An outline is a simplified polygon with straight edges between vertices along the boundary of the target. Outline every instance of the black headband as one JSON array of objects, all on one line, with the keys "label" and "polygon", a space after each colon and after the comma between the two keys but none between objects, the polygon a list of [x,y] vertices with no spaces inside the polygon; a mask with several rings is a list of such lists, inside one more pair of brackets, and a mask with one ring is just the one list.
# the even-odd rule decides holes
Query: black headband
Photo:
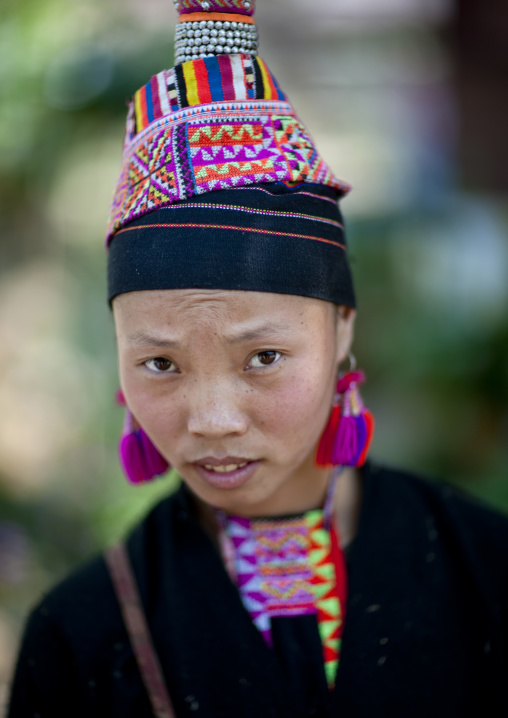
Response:
[{"label": "black headband", "polygon": [[211,192],[152,211],[124,226],[114,237],[109,247],[108,266],[108,297],[110,302],[119,294],[138,290],[190,288],[260,291],[313,297],[352,307],[355,303],[353,284],[346,253],[345,232],[335,189],[323,185],[303,184],[290,188],[281,182]]}]

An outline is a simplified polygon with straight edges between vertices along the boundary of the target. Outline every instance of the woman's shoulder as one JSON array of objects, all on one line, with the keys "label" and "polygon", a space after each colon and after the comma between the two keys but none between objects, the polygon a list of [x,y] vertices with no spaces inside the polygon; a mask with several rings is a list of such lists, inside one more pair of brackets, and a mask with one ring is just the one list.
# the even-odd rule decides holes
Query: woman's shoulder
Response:
[{"label": "woman's shoulder", "polygon": [[474,568],[479,580],[491,580],[497,575],[505,586],[508,580],[508,517],[457,487],[445,482],[411,472],[370,463],[365,468],[365,500],[377,514],[384,513],[394,535],[398,534],[400,540],[412,540],[426,546],[435,546],[455,557],[463,559],[463,564]]},{"label": "woman's shoulder", "polygon": [[431,478],[422,474],[369,462],[366,468],[367,476],[372,485],[379,484],[378,489],[385,499],[395,506],[419,512],[429,512],[448,517],[450,521],[468,525],[471,529],[483,527],[487,535],[497,538],[508,540],[508,516],[488,505],[478,498],[458,487],[440,479]]},{"label": "woman's shoulder", "polygon": [[[104,554],[100,553],[92,557],[74,570],[45,594],[31,611],[28,630],[49,631],[56,631],[73,644],[78,644],[84,639],[82,645],[94,643],[94,636],[103,637],[107,631],[124,629]],[[144,592],[142,556],[150,555],[158,544],[161,532],[171,532],[176,518],[186,510],[184,492],[180,489],[161,501],[151,509],[147,515],[132,528],[126,539],[128,550],[142,593]]]},{"label": "woman's shoulder", "polygon": [[[77,695],[88,698],[93,706],[102,694],[101,677],[115,673],[122,674],[132,654],[118,602],[103,554],[98,554],[77,568],[44,595],[31,611],[26,624],[13,685],[11,715],[40,713],[39,706],[44,705],[51,715],[61,716],[60,708],[67,698],[74,701]],[[133,529],[126,540],[128,550],[141,593],[146,595],[145,560],[141,557],[153,555],[161,533],[171,532],[179,513],[185,510],[185,498],[178,492],[161,501]],[[55,695],[54,685],[62,686],[59,694]]]}]

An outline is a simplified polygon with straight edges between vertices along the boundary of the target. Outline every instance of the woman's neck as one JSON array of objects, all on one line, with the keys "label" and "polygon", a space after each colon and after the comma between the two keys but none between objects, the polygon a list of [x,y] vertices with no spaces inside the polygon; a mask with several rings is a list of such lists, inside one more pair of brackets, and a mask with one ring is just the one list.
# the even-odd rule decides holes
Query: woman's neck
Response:
[{"label": "woman's neck", "polygon": [[344,548],[352,542],[357,533],[363,497],[363,478],[360,469],[353,467],[346,467],[338,479],[334,497],[333,513],[340,538],[341,547]]},{"label": "woman's neck", "polygon": [[[356,535],[361,507],[363,491],[363,483],[360,470],[353,467],[346,467],[339,476],[335,487],[332,507],[332,516],[334,517],[340,538],[342,548],[350,544]],[[200,523],[213,542],[217,545],[218,526],[216,516],[216,510],[193,494],[197,517]],[[285,510],[271,511],[268,515],[286,515],[296,513],[302,513],[306,511],[324,507],[327,484],[318,499],[313,498],[312,505],[301,506],[298,511],[294,511],[294,502]]]}]

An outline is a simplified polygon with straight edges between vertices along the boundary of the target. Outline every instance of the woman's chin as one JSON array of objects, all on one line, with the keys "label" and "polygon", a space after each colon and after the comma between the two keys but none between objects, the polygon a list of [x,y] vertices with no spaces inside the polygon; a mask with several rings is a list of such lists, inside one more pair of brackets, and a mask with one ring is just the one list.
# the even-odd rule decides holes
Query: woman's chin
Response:
[{"label": "woman's chin", "polygon": [[247,517],[264,515],[269,512],[270,503],[277,492],[278,485],[272,471],[268,481],[266,477],[265,464],[263,460],[249,462],[244,466],[231,471],[214,471],[202,466],[191,465],[191,469],[181,473],[184,480],[189,487],[200,500],[213,507],[230,513]]},{"label": "woman's chin", "polygon": [[229,493],[245,486],[252,481],[261,464],[261,461],[247,461],[244,465],[238,466],[229,470],[223,470],[223,467],[212,467],[197,463],[193,465],[194,470],[202,481],[207,486],[219,492]]}]

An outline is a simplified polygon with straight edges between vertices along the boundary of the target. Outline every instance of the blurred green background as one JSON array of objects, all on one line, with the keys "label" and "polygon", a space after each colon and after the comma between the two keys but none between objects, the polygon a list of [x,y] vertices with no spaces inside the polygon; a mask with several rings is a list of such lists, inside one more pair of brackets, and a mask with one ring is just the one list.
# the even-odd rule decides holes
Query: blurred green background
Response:
[{"label": "blurred green background", "polygon": [[[488,9],[477,0],[322,0],[318,9],[307,0],[257,0],[261,50],[337,174],[354,185],[354,192],[343,202],[360,305],[355,353],[370,378],[363,395],[378,419],[373,454],[379,460],[445,478],[508,513],[508,242],[506,237],[508,174],[508,59],[505,50],[508,13],[501,0],[491,0]],[[129,487],[120,474],[115,450],[123,413],[113,404],[117,381],[113,328],[105,297],[104,233],[113,187],[119,170],[127,99],[142,84],[173,61],[172,35],[176,17],[171,0],[2,0],[0,14],[0,707],[5,699],[22,623],[31,604],[69,569],[119,536],[175,483],[171,476],[146,488]]]}]

